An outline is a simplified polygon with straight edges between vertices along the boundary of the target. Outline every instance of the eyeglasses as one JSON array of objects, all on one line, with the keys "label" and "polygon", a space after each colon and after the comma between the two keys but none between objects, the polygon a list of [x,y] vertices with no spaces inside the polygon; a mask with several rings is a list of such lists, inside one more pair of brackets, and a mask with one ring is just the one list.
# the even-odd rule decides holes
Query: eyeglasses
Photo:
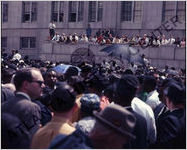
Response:
[{"label": "eyeglasses", "polygon": [[39,84],[40,86],[45,83],[42,81],[32,81],[30,82],[35,82]]}]

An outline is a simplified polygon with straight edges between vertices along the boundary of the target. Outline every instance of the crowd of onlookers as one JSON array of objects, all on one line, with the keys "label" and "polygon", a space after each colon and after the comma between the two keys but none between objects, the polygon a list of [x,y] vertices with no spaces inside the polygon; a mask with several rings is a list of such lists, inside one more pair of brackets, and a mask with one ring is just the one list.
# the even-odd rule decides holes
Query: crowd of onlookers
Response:
[{"label": "crowd of onlookers", "polygon": [[173,67],[165,66],[165,68],[159,68],[155,67],[150,64],[138,65],[131,63],[127,68],[113,60],[100,63],[89,64],[86,62],[81,62],[77,65],[58,62],[46,61],[30,59],[28,56],[22,57],[17,50],[9,54],[3,51],[1,61],[1,138],[1,147],[5,149],[17,149],[21,148],[44,149],[48,148],[63,149],[116,149],[120,148],[137,149],[155,148],[168,149],[173,149],[186,148],[186,69],[176,69]]},{"label": "crowd of onlookers", "polygon": [[61,34],[57,32],[55,34],[52,38],[51,36],[51,40],[60,43],[67,43],[65,44],[72,43],[83,43],[102,44],[100,45],[107,44],[128,44],[136,46],[141,46],[145,47],[149,46],[154,47],[158,47],[162,45],[175,45],[179,47],[186,47],[186,40],[185,38],[173,37],[175,36],[166,37],[165,35],[159,36],[156,37],[156,36],[145,34],[142,36],[138,35],[128,36],[124,34],[122,35],[115,35],[113,31],[109,30],[98,30],[95,35],[87,36],[87,34],[79,34],[75,33],[71,34],[67,34],[63,33]]}]

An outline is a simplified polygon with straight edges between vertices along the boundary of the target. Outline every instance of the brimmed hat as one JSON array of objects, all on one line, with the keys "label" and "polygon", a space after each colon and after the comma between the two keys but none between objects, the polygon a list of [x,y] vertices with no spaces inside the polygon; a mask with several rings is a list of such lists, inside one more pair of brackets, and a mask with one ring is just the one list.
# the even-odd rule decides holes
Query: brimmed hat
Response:
[{"label": "brimmed hat", "polygon": [[126,75],[122,76],[120,80],[118,82],[116,88],[116,94],[120,95],[121,96],[127,96],[127,95],[131,97],[134,97],[137,89],[138,89],[139,83],[139,82],[136,76],[134,75]]},{"label": "brimmed hat", "polygon": [[99,112],[94,111],[94,115],[98,121],[99,120],[102,124],[104,124],[120,134],[127,136],[127,137],[135,139],[136,137],[132,133],[135,125],[136,119],[133,114],[126,109],[119,105],[115,104],[111,104],[107,106],[103,111]]}]

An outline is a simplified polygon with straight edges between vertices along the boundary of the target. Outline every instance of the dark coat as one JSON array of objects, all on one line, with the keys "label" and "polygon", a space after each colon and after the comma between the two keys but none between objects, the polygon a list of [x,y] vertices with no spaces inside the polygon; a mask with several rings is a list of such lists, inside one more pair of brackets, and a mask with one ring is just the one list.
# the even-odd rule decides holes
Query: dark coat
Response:
[{"label": "dark coat", "polygon": [[7,88],[3,87],[2,86],[1,93],[1,103],[3,103],[8,100],[12,99],[15,95],[14,92]]},{"label": "dark coat", "polygon": [[186,147],[186,110],[184,109],[178,109],[171,112],[166,113],[160,117],[158,119],[156,123],[157,131],[157,140],[155,144],[150,147],[152,148],[158,148],[177,149],[183,148],[184,150]]},{"label": "dark coat", "polygon": [[153,111],[154,112],[155,120],[156,120],[161,116],[168,111],[169,111],[169,110],[165,104],[161,103],[158,105],[157,105]]},{"label": "dark coat", "polygon": [[127,110],[128,110],[135,115],[136,119],[136,123],[134,128],[133,133],[136,137],[137,138],[133,140],[127,144],[125,144],[123,148],[134,149],[140,149],[147,148],[148,147],[147,134],[147,124],[145,118],[137,113],[133,111],[131,107],[127,108]]},{"label": "dark coat", "polygon": [[9,113],[2,113],[1,118],[1,138],[1,148],[6,149],[28,149],[30,145],[30,138],[29,134],[24,128],[20,120],[15,116]]},{"label": "dark coat", "polygon": [[40,123],[41,115],[41,111],[40,107],[36,104],[34,103],[26,97],[25,96],[20,94],[16,94],[14,98],[6,102],[2,105],[2,113],[9,113],[14,115],[18,117],[18,119],[20,119],[24,126],[26,131],[27,130],[30,133],[31,137],[32,137],[34,133],[38,130]]},{"label": "dark coat", "polygon": [[67,135],[60,134],[54,138],[49,147],[49,149],[92,149],[93,147],[90,139],[85,133],[80,130],[77,130],[75,131],[71,134],[67,136]]},{"label": "dark coat", "polygon": [[40,121],[42,125],[43,126],[49,122],[51,121],[52,117],[52,115],[50,109],[40,102],[41,101],[35,100],[37,101],[32,101],[37,104],[38,104],[39,108],[40,106],[41,112],[41,120]]}]

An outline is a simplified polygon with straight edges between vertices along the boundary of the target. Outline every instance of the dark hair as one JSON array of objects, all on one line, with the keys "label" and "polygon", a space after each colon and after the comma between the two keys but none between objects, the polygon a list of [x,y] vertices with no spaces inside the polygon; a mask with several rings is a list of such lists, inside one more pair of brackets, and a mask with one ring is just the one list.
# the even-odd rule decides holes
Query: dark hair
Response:
[{"label": "dark hair", "polygon": [[186,103],[186,92],[185,88],[181,83],[177,82],[171,82],[168,86],[165,91],[166,91],[166,94],[170,101],[172,101],[172,102],[174,105],[181,104],[181,103],[184,104]]},{"label": "dark hair", "polygon": [[71,85],[78,94],[82,94],[85,90],[85,85],[82,77],[80,76],[74,76],[70,77],[70,79],[68,81],[69,85]]},{"label": "dark hair", "polygon": [[[122,76],[120,80],[118,82],[116,87],[116,91],[115,93],[116,99],[119,104],[123,106],[126,102],[126,104],[130,102],[131,102],[135,95],[139,85],[139,82],[136,76],[134,75],[125,75],[123,76]],[[122,101],[118,101],[118,97],[119,98],[125,99]],[[114,99],[115,101],[115,98]]]},{"label": "dark hair", "polygon": [[76,96],[74,92],[74,89],[70,86],[67,84],[63,85],[61,85],[57,88],[56,88],[52,94],[52,98],[51,105],[54,110],[58,112],[64,112],[68,111],[74,106],[76,98]]},{"label": "dark hair", "polygon": [[74,76],[78,75],[78,69],[76,67],[72,66],[68,68],[65,74],[65,78],[68,79],[72,76]]},{"label": "dark hair", "polygon": [[14,83],[17,91],[18,90],[21,88],[24,81],[28,81],[31,82],[33,78],[32,75],[32,70],[35,70],[40,71],[38,69],[34,68],[23,68],[25,69],[18,70],[15,75],[14,79]]},{"label": "dark hair", "polygon": [[144,84],[145,84],[150,88],[148,89],[152,91],[153,90],[155,90],[157,84],[156,79],[154,76],[148,75],[144,77]]}]

